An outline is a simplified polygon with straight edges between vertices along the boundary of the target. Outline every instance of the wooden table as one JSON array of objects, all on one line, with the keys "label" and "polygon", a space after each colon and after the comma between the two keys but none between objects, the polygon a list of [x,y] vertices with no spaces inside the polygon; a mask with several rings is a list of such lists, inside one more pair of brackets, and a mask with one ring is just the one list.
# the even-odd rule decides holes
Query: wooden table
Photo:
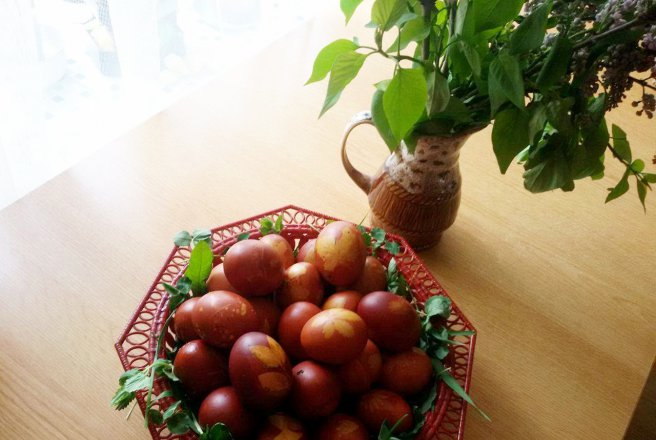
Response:
[{"label": "wooden table", "polygon": [[[266,51],[150,120],[0,213],[0,280],[2,305],[0,323],[0,437],[15,439],[148,439],[139,414],[128,420],[108,406],[121,368],[112,346],[172,246],[171,237],[181,229],[216,226],[290,203],[358,222],[367,212],[366,198],[344,173],[337,152],[343,127],[353,113],[368,107],[373,82],[390,74],[391,65],[376,61],[364,67],[365,74],[346,90],[341,103],[320,120],[316,120],[326,85],[303,87],[316,51],[336,37],[362,33],[357,23],[345,31],[336,7],[334,12],[297,30]],[[573,193],[530,194],[522,188],[520,167],[513,166],[506,177],[499,174],[492,151],[488,129],[472,137],[461,156],[464,191],[458,219],[437,248],[421,254],[427,264],[479,331],[471,394],[493,419],[490,424],[471,411],[466,424],[466,439],[620,439],[628,424],[656,352],[656,272],[653,265],[656,246],[656,194],[650,194],[646,216],[634,193],[604,206],[605,189],[619,180],[621,168],[608,159],[608,176],[600,181],[581,181]],[[655,152],[656,124],[634,117],[629,106],[611,115],[626,128],[638,155],[648,160]],[[372,128],[354,134],[351,155],[356,165],[372,173],[385,157],[385,148]]]}]

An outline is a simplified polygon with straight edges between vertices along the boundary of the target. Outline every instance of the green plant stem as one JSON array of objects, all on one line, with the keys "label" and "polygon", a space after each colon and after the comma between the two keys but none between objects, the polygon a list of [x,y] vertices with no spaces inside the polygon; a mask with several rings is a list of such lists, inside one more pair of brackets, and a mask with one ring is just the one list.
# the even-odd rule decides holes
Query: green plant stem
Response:
[{"label": "green plant stem", "polygon": [[[424,19],[425,23],[429,26],[431,25],[431,15],[434,5],[434,1],[430,0],[423,0],[423,11]],[[430,57],[430,44],[431,32],[429,32],[429,35],[424,39],[423,44],[423,60],[428,61]]]},{"label": "green plant stem", "polygon": [[651,190],[651,187],[644,177],[641,172],[638,172],[634,170],[631,163],[627,161],[619,155],[612,145],[610,143],[606,146],[611,152],[615,158],[619,161],[640,181],[644,184]]},{"label": "green plant stem", "polygon": [[[165,336],[169,325],[174,315],[172,311],[167,318],[158,337],[153,363],[158,360],[159,352]],[[152,395],[154,384],[155,377],[155,373],[151,368],[150,375],[150,384],[147,395],[146,401],[145,422],[145,426],[148,427],[149,419],[149,411],[151,407],[152,401]]]},{"label": "green plant stem", "polygon": [[376,48],[368,46],[360,46],[360,48],[372,50],[372,52],[366,55],[370,55],[376,53],[377,53],[389,59],[393,59],[397,61],[406,60],[422,65],[424,65],[423,61],[410,56],[400,55],[390,55],[381,49]]},{"label": "green plant stem", "polygon": [[627,22],[617,27],[598,34],[592,36],[588,39],[580,42],[576,44],[573,48],[575,51],[584,47],[588,46],[601,39],[619,32],[630,28],[639,26],[644,24],[644,19],[640,17]]},{"label": "green plant stem", "polygon": [[638,84],[644,88],[648,88],[652,90],[656,91],[656,87],[651,85],[645,80],[639,79],[632,76],[627,77],[634,83]]}]

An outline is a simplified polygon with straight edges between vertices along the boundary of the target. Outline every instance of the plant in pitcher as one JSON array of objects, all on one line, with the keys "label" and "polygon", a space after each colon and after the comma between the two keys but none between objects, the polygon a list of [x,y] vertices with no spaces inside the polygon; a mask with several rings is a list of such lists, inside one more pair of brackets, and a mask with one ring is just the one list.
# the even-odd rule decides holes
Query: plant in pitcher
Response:
[{"label": "plant in pitcher", "polygon": [[[361,45],[357,39],[333,41],[318,53],[308,84],[328,78],[328,88],[321,115],[334,106],[343,91],[371,56],[380,56],[389,60],[391,78],[381,78],[374,88],[371,104],[371,118],[380,135],[393,153],[404,147],[409,155],[415,153],[422,136],[453,137],[493,124],[492,143],[500,171],[504,174],[514,160],[524,167],[524,188],[536,193],[557,189],[568,191],[574,190],[576,180],[587,178],[600,179],[604,174],[606,157],[618,161],[626,168],[622,178],[607,194],[607,202],[627,193],[631,177],[643,207],[647,192],[656,181],[656,174],[645,172],[645,162],[633,156],[626,133],[618,125],[606,123],[605,114],[625,102],[629,88],[637,87],[641,97],[631,103],[636,109],[637,116],[652,119],[656,106],[656,0],[375,0],[371,10],[371,21],[367,26],[374,34],[374,45]],[[363,0],[341,0],[347,23]]]}]

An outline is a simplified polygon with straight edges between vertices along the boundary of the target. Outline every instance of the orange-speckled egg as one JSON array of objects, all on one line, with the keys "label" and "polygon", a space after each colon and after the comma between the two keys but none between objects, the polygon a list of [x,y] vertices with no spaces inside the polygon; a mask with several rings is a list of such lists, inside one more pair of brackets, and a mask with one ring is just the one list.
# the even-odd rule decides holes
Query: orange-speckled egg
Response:
[{"label": "orange-speckled egg", "polygon": [[268,417],[264,426],[258,435],[257,440],[308,440],[309,437],[305,428],[298,420],[290,416],[279,413]]},{"label": "orange-speckled egg", "polygon": [[320,427],[316,435],[317,440],[368,440],[369,438],[368,432],[365,426],[361,421],[354,417],[343,413],[338,413],[329,417]]},{"label": "orange-speckled egg", "polygon": [[353,311],[355,312],[359,303],[363,296],[362,294],[357,291],[353,290],[349,290],[338,292],[328,297],[322,306],[323,310],[334,308],[341,308]]},{"label": "orange-speckled egg", "polygon": [[323,277],[330,283],[336,286],[347,286],[355,282],[361,276],[367,254],[367,249],[361,234],[354,224],[343,221],[336,221],[326,226],[319,234],[316,240],[315,249],[316,266]]},{"label": "orange-speckled egg", "polygon": [[341,364],[356,358],[364,348],[367,342],[367,330],[365,322],[356,313],[345,309],[335,308],[322,311],[308,320],[301,330],[301,345],[308,355],[313,359],[331,364]]},{"label": "orange-speckled egg", "polygon": [[376,258],[372,256],[367,256],[365,262],[362,273],[355,283],[348,287],[349,289],[358,291],[364,295],[374,291],[382,291],[387,290],[387,271],[384,265]]},{"label": "orange-speckled egg", "polygon": [[356,358],[338,367],[337,373],[343,386],[343,390],[347,393],[354,394],[360,394],[370,389],[373,383],[377,381],[380,375],[382,366],[382,357],[380,352],[376,345],[370,340],[368,340],[366,346]]},{"label": "orange-speckled egg", "polygon": [[260,329],[260,322],[255,311],[250,303],[243,297],[235,293],[227,291],[214,291],[202,296],[195,305],[192,316],[194,327],[201,339],[214,346],[221,348],[229,348],[242,334]]},{"label": "orange-speckled egg", "polygon": [[365,295],[358,305],[357,312],[365,322],[369,331],[369,337],[376,343],[379,348],[396,352],[408,350],[418,343],[421,331],[421,325],[419,317],[414,307],[404,298],[387,291],[377,291]]},{"label": "orange-speckled egg", "polygon": [[324,296],[324,286],[318,271],[312,264],[304,262],[300,262],[292,265],[286,269],[283,283],[276,295],[276,300],[279,306],[284,309],[293,303],[304,301],[319,305]]}]

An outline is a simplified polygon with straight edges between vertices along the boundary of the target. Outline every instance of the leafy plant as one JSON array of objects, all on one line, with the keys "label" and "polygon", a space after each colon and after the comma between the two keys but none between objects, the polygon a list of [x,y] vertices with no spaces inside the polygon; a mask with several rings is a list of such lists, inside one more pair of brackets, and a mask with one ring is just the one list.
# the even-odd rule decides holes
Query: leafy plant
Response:
[{"label": "leafy plant", "polygon": [[[412,154],[419,135],[451,136],[480,129],[493,122],[492,141],[500,172],[505,173],[515,159],[524,166],[524,188],[536,193],[557,189],[572,191],[576,180],[585,178],[600,179],[604,174],[606,152],[626,167],[623,177],[614,188],[609,188],[607,203],[629,190],[629,177],[634,177],[638,194],[643,207],[647,191],[656,180],[656,174],[645,172],[645,161],[632,158],[631,149],[625,133],[615,125],[609,133],[604,114],[624,101],[626,90],[634,85],[642,88],[642,99],[633,102],[638,114],[651,118],[656,110],[656,0],[375,0],[371,10],[371,22],[366,26],[373,29],[375,46],[359,44],[358,40],[339,39],[325,46],[317,55],[308,84],[328,78],[328,88],[321,115],[335,105],[344,89],[357,75],[368,58],[374,55],[388,59],[393,64],[393,76],[376,83],[371,104],[371,113],[377,129],[392,152],[403,142]],[[341,0],[341,7],[348,22],[362,0]]]}]

